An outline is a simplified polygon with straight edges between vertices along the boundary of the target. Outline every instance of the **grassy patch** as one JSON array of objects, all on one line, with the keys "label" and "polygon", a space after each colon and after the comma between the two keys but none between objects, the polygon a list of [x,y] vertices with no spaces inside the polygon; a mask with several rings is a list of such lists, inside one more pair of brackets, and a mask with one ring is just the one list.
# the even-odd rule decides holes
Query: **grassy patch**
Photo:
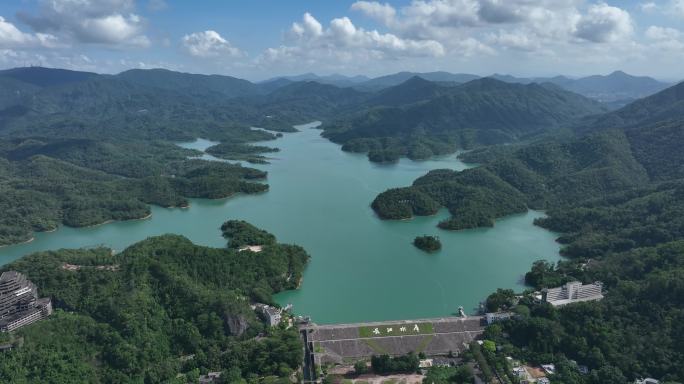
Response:
[{"label": "grassy patch", "polygon": [[434,334],[434,328],[432,323],[415,323],[413,324],[384,324],[380,326],[367,326],[359,327],[359,336],[363,338],[385,337],[392,336],[405,336],[425,334]]}]

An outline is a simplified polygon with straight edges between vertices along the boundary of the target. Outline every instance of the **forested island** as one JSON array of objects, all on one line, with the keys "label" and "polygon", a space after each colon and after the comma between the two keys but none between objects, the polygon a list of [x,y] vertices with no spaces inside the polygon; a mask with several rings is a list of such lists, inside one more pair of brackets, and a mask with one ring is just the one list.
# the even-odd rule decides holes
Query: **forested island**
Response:
[{"label": "forested island", "polygon": [[438,237],[434,236],[425,235],[423,236],[419,236],[415,238],[413,242],[414,246],[424,251],[429,252],[434,252],[440,250],[442,246],[440,241]]},{"label": "forested island", "polygon": [[[60,382],[81,383],[115,382],[186,383],[209,371],[222,371],[226,382],[244,382],[270,377],[273,382],[279,377],[288,382],[302,362],[302,348],[296,328],[265,327],[250,307],[250,302],[273,304],[272,295],[282,290],[295,288],[309,257],[302,247],[277,243],[272,235],[267,234],[272,241],[264,244],[262,251],[245,257],[232,247],[220,249],[197,246],[182,236],[168,235],[147,239],[114,256],[109,249],[66,250],[43,252],[27,256],[3,267],[1,271],[16,270],[27,275],[39,288],[42,293],[52,298],[56,311],[50,318],[18,331],[13,336],[14,340],[22,339],[22,345],[0,358],[0,381],[10,383]],[[228,222],[223,226],[233,228],[224,234],[230,239],[250,238],[255,228],[246,223]]]}]

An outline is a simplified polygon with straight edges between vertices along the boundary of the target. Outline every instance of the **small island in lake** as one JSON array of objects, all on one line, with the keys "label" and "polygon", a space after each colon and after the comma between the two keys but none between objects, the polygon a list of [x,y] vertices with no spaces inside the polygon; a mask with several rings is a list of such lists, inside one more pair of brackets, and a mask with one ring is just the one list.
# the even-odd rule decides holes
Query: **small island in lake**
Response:
[{"label": "small island in lake", "polygon": [[426,236],[419,236],[415,238],[413,244],[418,248],[424,251],[429,252],[433,252],[437,251],[441,249],[441,243],[438,237],[425,235]]}]

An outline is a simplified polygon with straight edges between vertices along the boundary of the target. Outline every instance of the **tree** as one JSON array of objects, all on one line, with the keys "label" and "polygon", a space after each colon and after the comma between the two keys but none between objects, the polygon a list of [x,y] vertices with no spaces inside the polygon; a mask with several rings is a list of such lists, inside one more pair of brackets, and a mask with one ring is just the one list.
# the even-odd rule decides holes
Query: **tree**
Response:
[{"label": "tree", "polygon": [[591,372],[590,379],[590,384],[623,384],[627,382],[627,380],[620,369],[613,366],[607,365]]},{"label": "tree", "polygon": [[507,309],[513,305],[515,300],[515,292],[511,289],[506,289],[498,288],[495,292],[489,295],[486,300],[486,308],[488,312],[495,312]]},{"label": "tree", "polygon": [[369,368],[366,362],[364,361],[357,361],[354,365],[354,370],[355,374],[360,375],[364,374],[369,372]]}]

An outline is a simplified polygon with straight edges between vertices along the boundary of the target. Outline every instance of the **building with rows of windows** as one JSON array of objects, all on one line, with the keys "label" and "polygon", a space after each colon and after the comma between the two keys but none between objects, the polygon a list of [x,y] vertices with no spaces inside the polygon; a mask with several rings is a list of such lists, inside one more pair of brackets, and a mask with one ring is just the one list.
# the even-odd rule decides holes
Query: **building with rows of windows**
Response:
[{"label": "building with rows of windows", "polygon": [[52,313],[52,307],[50,298],[38,298],[38,294],[36,286],[21,273],[14,271],[7,271],[0,274],[0,331],[5,332],[10,332],[29,324],[47,317]]},{"label": "building with rows of windows", "polygon": [[542,290],[542,300],[551,304],[554,306],[561,306],[573,303],[587,301],[595,301],[603,299],[602,288],[603,286],[601,282],[597,282],[590,284],[583,284],[580,282],[574,281],[567,283],[561,287],[546,289]]}]

